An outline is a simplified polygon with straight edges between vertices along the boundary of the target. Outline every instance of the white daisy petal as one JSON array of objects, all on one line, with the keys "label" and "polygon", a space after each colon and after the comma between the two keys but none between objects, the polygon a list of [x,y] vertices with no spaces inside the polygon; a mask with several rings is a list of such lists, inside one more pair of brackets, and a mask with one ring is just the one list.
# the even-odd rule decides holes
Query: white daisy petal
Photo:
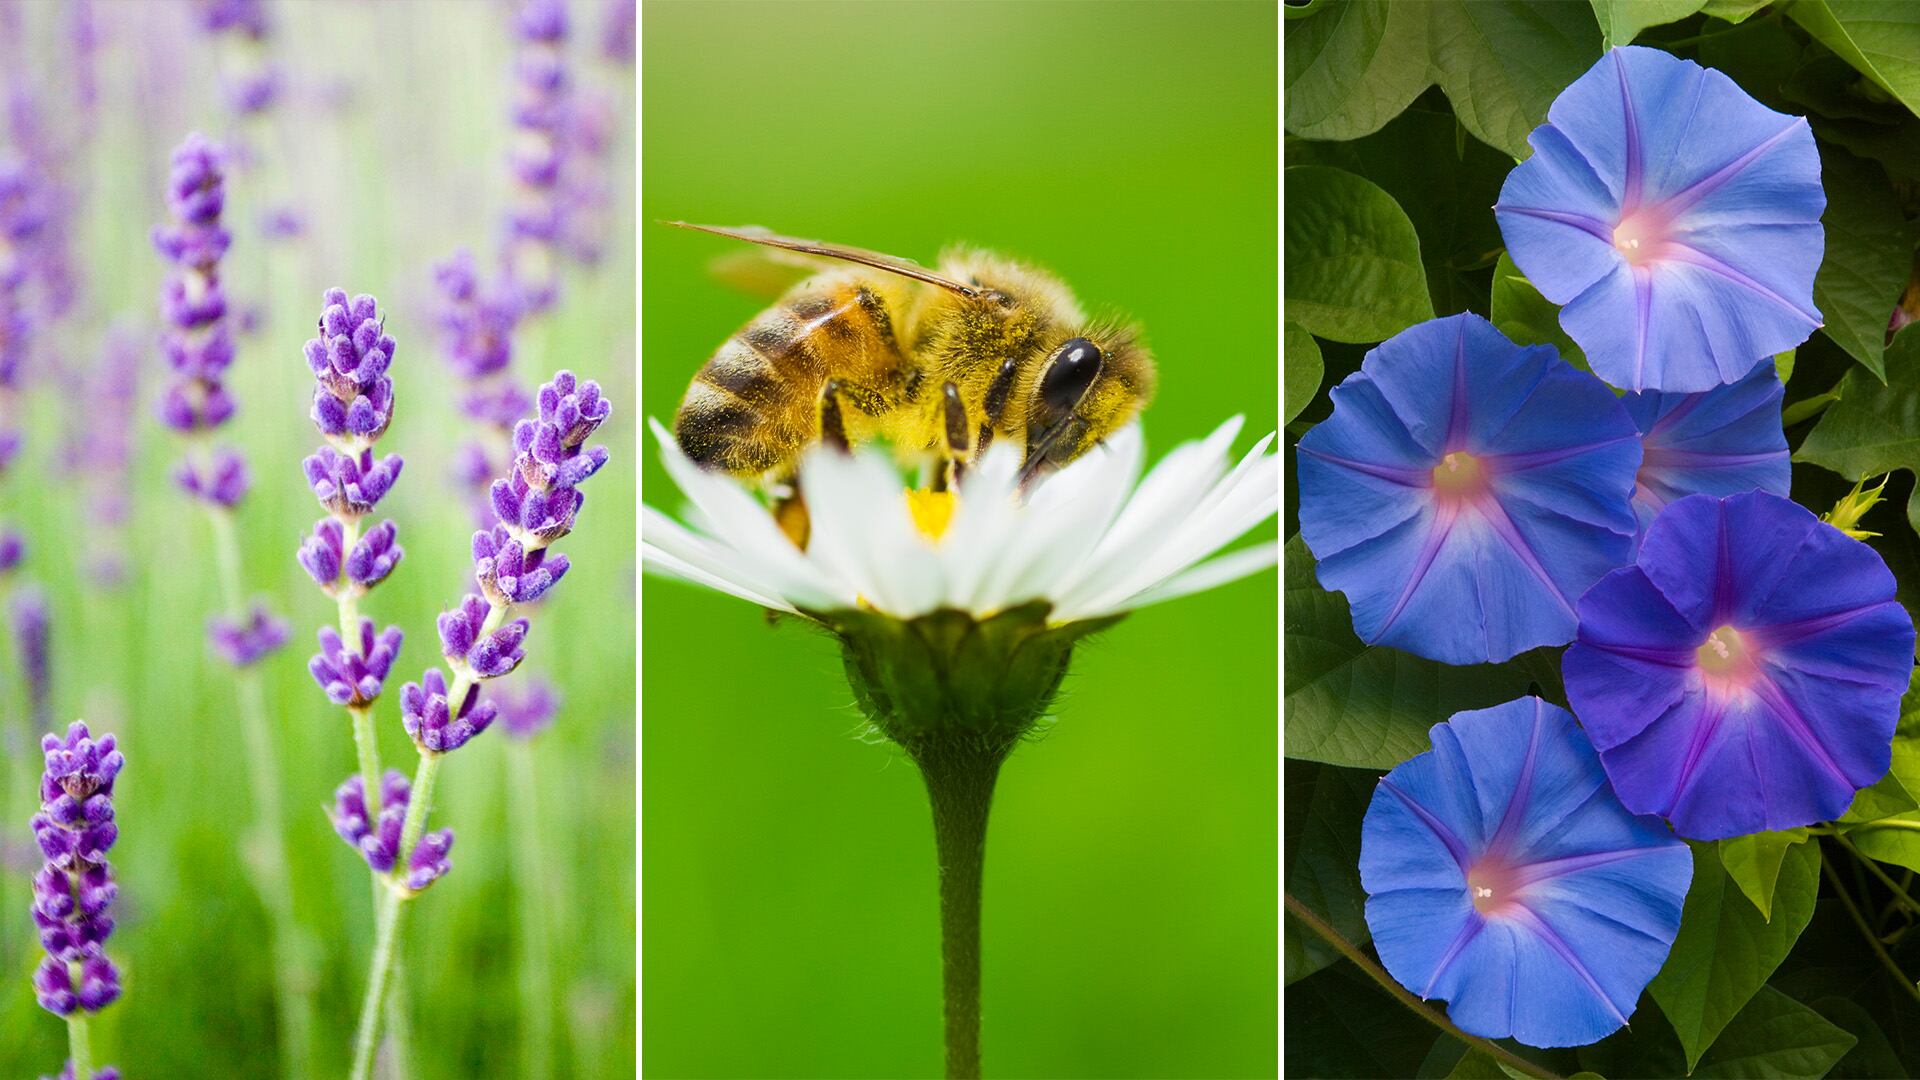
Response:
[{"label": "white daisy petal", "polygon": [[647,570],[708,587],[763,607],[792,612],[796,609],[784,600],[758,593],[729,580],[703,571],[643,541],[641,546],[642,564]]},{"label": "white daisy petal", "polygon": [[[1261,571],[1277,563],[1280,548],[1277,541],[1269,541],[1261,544],[1224,555],[1193,567],[1152,588],[1133,596],[1124,606],[1125,610],[1135,609],[1214,588]],[[1094,617],[1113,613],[1109,611],[1088,611],[1081,617]]]},{"label": "white daisy petal", "polygon": [[871,450],[847,454],[816,446],[802,459],[799,483],[812,527],[804,553],[789,542],[762,501],[734,478],[701,470],[686,459],[664,427],[654,424],[664,463],[692,505],[685,516],[698,531],[643,507],[643,562],[647,569],[688,580],[770,608],[822,611],[862,606],[905,620],[942,608],[960,608],[982,618],[1031,599],[1049,600],[1056,623],[1114,613],[1224,584],[1276,562],[1278,545],[1267,543],[1202,562],[1278,511],[1278,460],[1267,437],[1234,462],[1226,455],[1242,424],[1236,416],[1204,439],[1175,449],[1141,479],[1145,440],[1136,424],[1114,434],[1102,447],[1019,493],[1020,450],[1004,443],[990,449],[959,483],[944,529],[916,524],[915,512],[942,508],[909,491],[889,457]]}]

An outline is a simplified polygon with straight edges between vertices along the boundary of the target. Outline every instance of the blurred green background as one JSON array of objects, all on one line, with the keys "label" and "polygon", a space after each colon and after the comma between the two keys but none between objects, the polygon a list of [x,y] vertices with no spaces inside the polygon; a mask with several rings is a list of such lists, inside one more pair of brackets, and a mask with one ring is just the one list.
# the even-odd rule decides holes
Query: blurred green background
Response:
[{"label": "blurred green background", "polygon": [[[1140,319],[1162,367],[1160,394],[1145,417],[1153,457],[1242,411],[1250,418],[1240,448],[1277,423],[1276,9],[1269,3],[650,3],[643,10],[644,413],[668,423],[690,377],[724,339],[765,304],[716,282],[708,263],[739,245],[658,225],[660,219],[766,226],[929,261],[948,243],[969,242],[1027,258],[1058,271],[1092,309],[1111,307]],[[1277,581],[1272,573],[1136,614],[1079,650],[1050,731],[1002,771],[987,857],[984,938],[984,1063],[989,1076],[1273,1076],[1277,1068]],[[649,577],[642,585],[644,1032],[647,1074],[666,1077],[891,1077],[936,1074],[941,1064],[936,874],[928,809],[916,770],[893,748],[856,741],[861,725],[831,640],[790,620],[774,628],[747,604]],[[646,502],[673,513],[682,505],[648,438],[641,472]]]},{"label": "blurred green background", "polygon": [[[92,5],[104,42],[94,62],[101,97],[90,136],[76,107],[71,3],[13,4],[10,86],[27,88],[87,189],[72,241],[86,281],[82,308],[40,335],[26,392],[27,448],[0,488],[0,515],[27,531],[31,551],[22,572],[48,589],[54,623],[54,721],[82,717],[119,735],[129,763],[118,784],[118,927],[108,949],[124,970],[124,996],[95,1022],[95,1063],[118,1063],[128,1077],[277,1076],[266,917],[235,854],[238,831],[253,816],[230,675],[204,648],[203,619],[219,603],[206,520],[169,481],[180,441],[152,418],[164,365],[150,345],[163,266],[150,245],[171,149],[193,128],[224,138],[233,126],[215,79],[234,57],[196,30],[189,3],[111,0]],[[294,626],[294,641],[263,664],[284,796],[297,917],[320,942],[316,1076],[343,1076],[372,946],[366,867],[335,837],[321,808],[355,764],[347,722],[305,673],[316,630],[335,610],[295,563],[293,549],[320,513],[299,469],[320,440],[307,418],[312,382],[301,355],[327,285],[377,294],[396,342],[397,416],[381,450],[403,453],[407,470],[380,510],[398,522],[407,558],[361,609],[409,636],[377,716],[384,760],[411,771],[414,757],[399,721],[397,686],[437,659],[433,618],[468,586],[469,506],[450,476],[452,453],[469,431],[435,338],[432,263],[465,244],[489,267],[508,190],[511,4],[453,2],[318,4],[271,1],[271,53],[285,73],[284,97],[266,122],[243,129],[258,161],[229,175],[227,219],[236,234],[224,275],[237,307],[260,307],[260,330],[242,337],[231,385],[241,409],[227,435],[250,456],[255,486],[240,513],[247,583]],[[550,325],[524,344],[515,370],[532,383],[563,366],[603,382],[616,414],[601,432],[613,461],[591,484],[578,532],[561,542],[575,569],[536,616],[525,669],[560,682],[566,700],[557,723],[533,745],[549,853],[557,1067],[568,1076],[631,1076],[635,1028],[634,521],[635,452],[632,71],[599,56],[600,0],[573,0],[577,81],[616,104],[606,259],[596,270],[573,269]],[[405,945],[416,1078],[514,1076],[523,1023],[503,737],[490,732],[445,762],[432,819],[457,831],[452,873],[412,905]],[[126,317],[142,343],[130,528],[124,537],[86,531],[78,494],[84,477],[60,466],[60,446],[89,415],[71,406],[66,373],[96,363],[103,327]],[[56,1073],[65,1054],[65,1027],[33,1001],[25,881],[33,866],[30,833],[8,803],[0,983],[0,1077]],[[306,237],[268,247],[255,216],[278,204],[295,206],[309,223]],[[126,544],[132,574],[122,588],[102,589],[81,570],[83,558]],[[17,715],[21,695],[9,640],[0,669],[0,712]]]}]

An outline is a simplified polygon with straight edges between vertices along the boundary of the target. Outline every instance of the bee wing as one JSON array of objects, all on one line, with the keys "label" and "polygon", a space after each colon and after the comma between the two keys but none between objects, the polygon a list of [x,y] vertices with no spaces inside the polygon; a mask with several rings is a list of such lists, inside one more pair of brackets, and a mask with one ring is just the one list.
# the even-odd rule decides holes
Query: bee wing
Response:
[{"label": "bee wing", "polygon": [[850,262],[906,277],[972,298],[981,294],[979,289],[944,277],[910,260],[877,252],[819,241],[781,236],[759,226],[725,227],[674,221],[667,224],[733,238],[807,256]]},{"label": "bee wing", "polygon": [[783,296],[792,286],[834,265],[830,260],[774,248],[756,247],[744,249],[733,249],[708,261],[708,268],[713,277],[732,288],[751,296],[770,301]]}]

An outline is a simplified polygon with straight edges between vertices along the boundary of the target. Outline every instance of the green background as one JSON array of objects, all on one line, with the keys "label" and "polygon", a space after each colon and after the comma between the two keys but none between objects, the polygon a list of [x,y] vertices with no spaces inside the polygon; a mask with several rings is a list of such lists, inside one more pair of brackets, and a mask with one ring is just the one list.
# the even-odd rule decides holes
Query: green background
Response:
[{"label": "green background", "polygon": [[[317,627],[334,619],[334,606],[294,563],[294,547],[320,514],[299,467],[320,441],[307,416],[313,384],[301,354],[327,285],[377,294],[395,340],[396,417],[380,448],[405,456],[406,472],[379,510],[397,521],[407,557],[361,611],[408,634],[399,664],[375,713],[385,762],[411,770],[414,756],[398,719],[398,688],[435,658],[434,616],[463,592],[473,520],[450,476],[451,455],[468,430],[435,338],[431,264],[464,243],[487,265],[508,193],[509,8],[460,2],[349,5],[270,2],[273,54],[286,67],[286,97],[267,127],[248,130],[261,164],[229,176],[227,219],[236,234],[223,276],[238,306],[265,305],[263,328],[242,338],[230,385],[241,409],[227,434],[250,458],[255,485],[239,516],[247,584],[293,625],[293,641],[262,664],[276,738],[297,918],[319,942],[315,1076],[343,1076],[372,946],[366,868],[334,834],[321,808],[355,764],[347,720],[305,672]],[[129,762],[118,783],[117,927],[108,952],[123,967],[124,996],[94,1022],[95,1064],[118,1063],[129,1078],[278,1076],[265,916],[235,850],[252,813],[231,676],[204,648],[203,619],[219,602],[206,520],[169,480],[181,442],[152,418],[164,363],[144,345],[134,435],[133,521],[125,537],[85,529],[77,475],[59,466],[60,446],[87,413],[70,407],[52,366],[94,364],[104,326],[122,319],[143,343],[152,339],[163,267],[150,246],[170,150],[193,128],[221,138],[230,123],[213,81],[231,57],[196,32],[189,3],[96,3],[106,40],[99,55],[100,128],[70,170],[90,184],[73,243],[89,290],[82,310],[42,334],[26,392],[27,450],[0,485],[0,515],[27,532],[31,553],[21,572],[48,588],[54,627],[54,721],[82,717],[118,735]],[[631,1076],[635,1025],[634,502],[635,458],[632,72],[597,58],[597,3],[576,2],[579,80],[614,95],[616,136],[607,257],[598,271],[576,271],[544,338],[526,342],[515,369],[530,379],[564,365],[603,382],[616,414],[601,433],[613,460],[590,484],[578,531],[561,542],[575,568],[535,617],[526,669],[562,682],[566,701],[557,724],[534,745],[548,853],[555,981],[550,997],[563,1076]],[[519,927],[509,860],[505,740],[489,732],[444,762],[432,819],[457,830],[452,872],[412,905],[406,948],[417,1079],[515,1075],[520,1034]],[[0,839],[0,1077],[57,1073],[67,1044],[63,1024],[34,1003],[28,973],[40,954],[25,913],[32,836],[10,796]],[[25,4],[23,55],[56,136],[76,138],[66,4]],[[116,544],[131,549],[132,577],[122,589],[101,590],[78,570],[84,555]],[[286,202],[306,214],[308,236],[267,249],[254,220],[263,206]],[[21,711],[11,637],[0,629],[0,712],[11,726]]]},{"label": "green background", "polygon": [[[1276,426],[1276,15],[1270,3],[697,4],[653,1],[643,10],[643,200],[645,413],[668,423],[690,377],[723,339],[765,304],[714,281],[708,263],[736,246],[656,224],[660,219],[760,225],[930,261],[944,245],[964,241],[1029,258],[1062,274],[1091,309],[1110,306],[1140,319],[1162,367],[1160,394],[1145,417],[1153,457],[1242,411],[1250,418],[1239,449]],[[1079,650],[1050,731],[1003,770],[987,852],[984,940],[984,1061],[989,1076],[1273,1076],[1276,1056],[1277,580],[1272,573],[1136,614]],[[930,1076],[941,1064],[934,848],[920,779],[897,750],[855,740],[861,725],[831,640],[790,621],[773,628],[751,606],[677,583],[643,578],[643,1027],[649,1076]],[[682,504],[648,440],[642,472],[645,501],[673,513]]]}]

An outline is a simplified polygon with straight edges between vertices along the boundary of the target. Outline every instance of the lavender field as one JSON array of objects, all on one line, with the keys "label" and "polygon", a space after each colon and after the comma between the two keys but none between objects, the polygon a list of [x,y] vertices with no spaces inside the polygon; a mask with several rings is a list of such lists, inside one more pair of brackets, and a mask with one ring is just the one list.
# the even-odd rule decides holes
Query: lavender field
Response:
[{"label": "lavender field", "polygon": [[0,0],[0,733],[0,1076],[55,1075],[71,1051],[129,1077],[623,1075],[635,1062],[635,334],[633,9],[621,0],[197,3],[186,0]]}]

